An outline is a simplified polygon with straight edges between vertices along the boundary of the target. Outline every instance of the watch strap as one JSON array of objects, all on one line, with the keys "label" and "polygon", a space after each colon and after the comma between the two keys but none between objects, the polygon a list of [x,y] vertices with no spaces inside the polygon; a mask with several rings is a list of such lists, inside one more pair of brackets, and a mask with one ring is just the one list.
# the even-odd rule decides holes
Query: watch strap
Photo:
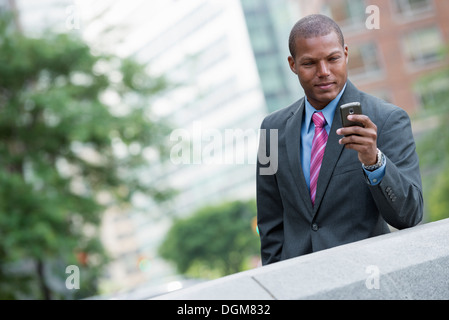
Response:
[{"label": "watch strap", "polygon": [[378,149],[377,150],[377,161],[374,165],[370,165],[366,166],[365,164],[362,164],[363,168],[369,171],[373,171],[379,168],[384,164],[385,160],[383,153]]}]

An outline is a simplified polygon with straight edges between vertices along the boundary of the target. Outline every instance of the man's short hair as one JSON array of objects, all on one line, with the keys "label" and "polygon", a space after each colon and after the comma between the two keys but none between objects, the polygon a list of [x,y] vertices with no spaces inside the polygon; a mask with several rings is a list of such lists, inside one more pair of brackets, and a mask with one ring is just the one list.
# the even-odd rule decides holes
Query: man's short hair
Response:
[{"label": "man's short hair", "polygon": [[324,15],[320,14],[313,14],[305,17],[299,20],[293,27],[290,34],[289,41],[289,48],[291,56],[295,59],[296,49],[295,43],[297,38],[301,37],[306,39],[316,37],[323,36],[327,35],[333,31],[337,34],[340,43],[344,48],[344,39],[343,34],[340,28],[336,22],[332,19]]}]

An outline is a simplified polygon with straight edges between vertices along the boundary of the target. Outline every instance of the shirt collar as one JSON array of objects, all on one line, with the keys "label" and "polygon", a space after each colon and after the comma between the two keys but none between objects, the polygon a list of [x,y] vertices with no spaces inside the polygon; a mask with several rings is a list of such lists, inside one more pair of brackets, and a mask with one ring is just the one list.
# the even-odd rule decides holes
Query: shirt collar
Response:
[{"label": "shirt collar", "polygon": [[340,100],[340,99],[344,92],[346,87],[346,83],[343,88],[337,96],[325,107],[321,110],[317,110],[311,105],[306,96],[305,103],[305,118],[306,132],[309,132],[312,116],[314,112],[322,112],[325,118],[327,123],[326,125],[331,125],[332,123],[336,108]]}]

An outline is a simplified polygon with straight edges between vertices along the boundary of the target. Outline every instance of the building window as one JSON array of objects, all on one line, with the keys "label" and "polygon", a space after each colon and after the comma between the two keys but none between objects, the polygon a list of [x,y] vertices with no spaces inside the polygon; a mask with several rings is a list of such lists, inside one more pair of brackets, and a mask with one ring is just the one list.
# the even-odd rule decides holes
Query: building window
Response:
[{"label": "building window", "polygon": [[272,39],[271,40],[269,36],[268,38],[266,31],[265,33],[263,28],[261,29],[254,29],[252,35],[251,40],[254,52],[256,52],[256,53],[269,51],[271,50],[273,46]]},{"label": "building window", "polygon": [[366,43],[355,45],[350,46],[349,51],[349,59],[348,66],[349,72],[351,76],[363,76],[372,75],[379,76],[382,72],[382,68],[379,60],[379,56],[377,47],[375,43]]},{"label": "building window", "polygon": [[433,9],[432,4],[432,0],[393,0],[393,9],[395,13],[403,16],[410,17],[422,13],[430,11]]},{"label": "building window", "polygon": [[402,37],[402,41],[403,49],[409,64],[413,66],[421,66],[429,63],[438,61],[441,57],[440,53],[444,42],[438,27],[434,26],[417,30],[409,33]]},{"label": "building window", "polygon": [[363,26],[366,18],[365,11],[366,6],[365,1],[355,0],[333,0],[328,2],[327,6],[325,8],[323,13],[331,16],[343,30],[343,31],[347,31],[353,29],[360,29],[361,24]]}]

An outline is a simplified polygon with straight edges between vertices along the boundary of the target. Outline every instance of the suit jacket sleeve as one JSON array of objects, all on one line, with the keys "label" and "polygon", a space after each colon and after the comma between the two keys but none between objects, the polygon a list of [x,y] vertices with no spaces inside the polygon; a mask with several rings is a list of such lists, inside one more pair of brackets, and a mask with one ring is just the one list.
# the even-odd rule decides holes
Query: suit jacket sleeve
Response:
[{"label": "suit jacket sleeve", "polygon": [[256,177],[257,221],[261,244],[261,257],[263,265],[275,262],[280,261],[284,239],[283,224],[283,207],[281,197],[279,193],[275,171],[268,174],[261,169],[269,167],[270,163],[266,163],[260,159],[267,157],[269,152],[271,139],[270,129],[265,127],[265,119],[261,126],[261,131],[267,135],[261,133],[260,137]]},{"label": "suit jacket sleeve", "polygon": [[371,193],[379,210],[386,222],[397,229],[401,229],[417,225],[422,220],[423,212],[423,203],[421,178],[419,168],[419,161],[411,128],[410,120],[407,113],[403,109],[397,108],[390,115],[383,124],[382,128],[378,128],[378,148],[386,155],[386,168],[385,175],[380,183],[375,186],[370,186]]}]

